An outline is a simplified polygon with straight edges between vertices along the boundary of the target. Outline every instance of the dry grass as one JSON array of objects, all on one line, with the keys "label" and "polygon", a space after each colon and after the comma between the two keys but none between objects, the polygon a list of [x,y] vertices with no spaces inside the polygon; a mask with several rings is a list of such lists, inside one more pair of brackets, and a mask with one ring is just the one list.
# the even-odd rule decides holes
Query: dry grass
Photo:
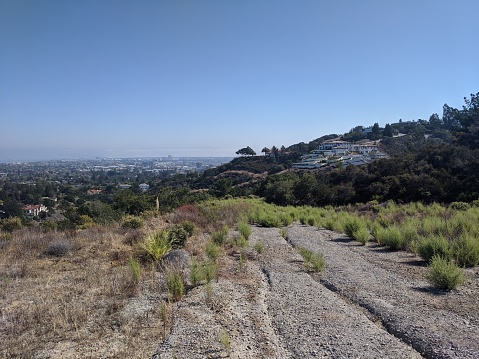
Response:
[{"label": "dry grass", "polygon": [[[14,232],[11,239],[0,247],[0,358],[23,357],[77,358],[84,357],[144,357],[153,352],[165,333],[161,315],[162,292],[164,285],[154,267],[143,267],[140,278],[135,278],[127,262],[132,253],[132,248],[126,239],[130,232],[117,228],[93,227],[84,230],[59,233],[54,232],[44,233],[38,230],[26,229]],[[147,229],[157,228],[164,224],[161,220],[155,218],[146,225]]]}]

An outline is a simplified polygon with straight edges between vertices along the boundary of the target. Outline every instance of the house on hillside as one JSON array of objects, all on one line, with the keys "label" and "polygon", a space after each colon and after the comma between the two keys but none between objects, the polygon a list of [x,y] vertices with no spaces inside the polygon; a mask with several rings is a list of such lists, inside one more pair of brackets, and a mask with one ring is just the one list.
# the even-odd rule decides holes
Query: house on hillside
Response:
[{"label": "house on hillside", "polygon": [[31,218],[38,216],[43,212],[48,212],[48,208],[42,204],[34,205],[29,204],[22,207],[22,210],[26,217]]}]

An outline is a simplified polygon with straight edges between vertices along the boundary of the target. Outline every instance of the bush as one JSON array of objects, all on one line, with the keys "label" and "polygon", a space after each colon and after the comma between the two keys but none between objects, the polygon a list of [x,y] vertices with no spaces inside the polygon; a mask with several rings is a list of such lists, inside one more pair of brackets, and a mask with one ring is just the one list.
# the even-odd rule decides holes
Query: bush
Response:
[{"label": "bush", "polygon": [[450,259],[450,248],[448,240],[444,236],[434,235],[436,236],[431,236],[420,239],[417,244],[417,252],[425,261],[430,262],[434,256],[438,256],[446,259]]},{"label": "bush", "polygon": [[71,248],[71,243],[67,241],[57,241],[50,243],[46,251],[46,254],[53,256],[60,257],[65,256]]},{"label": "bush", "polygon": [[251,229],[248,223],[243,221],[239,221],[237,225],[240,235],[244,237],[247,240],[249,240],[251,233]]},{"label": "bush", "polygon": [[16,217],[11,217],[13,218],[9,218],[1,220],[0,224],[0,228],[7,232],[11,232],[10,233],[14,231],[22,228],[22,223],[20,218]]},{"label": "bush", "polygon": [[262,254],[264,250],[264,244],[261,242],[256,242],[255,246],[254,247],[256,251],[258,254]]},{"label": "bush", "polygon": [[158,232],[152,233],[148,235],[144,244],[143,244],[142,248],[153,260],[157,261],[162,259],[165,255],[171,251],[172,247],[168,237],[168,231],[164,230]]},{"label": "bush", "polygon": [[218,265],[213,262],[209,262],[204,263],[202,267],[202,270],[203,276],[207,283],[210,283],[213,279],[217,279],[218,277]]},{"label": "bush", "polygon": [[195,260],[191,262],[189,267],[190,271],[190,281],[193,287],[197,287],[204,278],[202,266]]},{"label": "bush", "polygon": [[359,230],[360,228],[365,227],[363,223],[360,218],[354,217],[350,217],[348,218],[347,218],[344,224],[344,232],[349,238],[354,239],[354,232]]},{"label": "bush", "polygon": [[184,292],[184,286],[182,278],[180,273],[176,272],[170,272],[168,275],[167,280],[168,294],[171,299],[175,301],[181,300],[183,296]]},{"label": "bush", "polygon": [[223,228],[218,231],[214,232],[211,237],[212,241],[216,244],[222,246],[226,243],[227,235],[229,231],[229,228],[225,225],[224,224]]},{"label": "bush", "polygon": [[144,220],[141,217],[133,216],[130,215],[123,218],[121,226],[126,229],[137,229],[142,228],[144,224]]},{"label": "bush", "polygon": [[471,235],[463,235],[454,242],[452,246],[452,257],[455,258],[457,264],[462,267],[473,267],[479,264],[479,239]]},{"label": "bush", "polygon": [[364,245],[368,242],[370,238],[370,234],[366,227],[362,227],[357,230],[353,232],[353,238],[357,241]]},{"label": "bush", "polygon": [[219,258],[220,254],[220,249],[212,239],[211,241],[207,242],[205,249],[205,254],[206,252],[207,257],[213,261],[215,261]]},{"label": "bush", "polygon": [[186,242],[189,237],[189,234],[187,230],[180,224],[176,224],[168,230],[168,240],[173,248],[183,248]]},{"label": "bush", "polygon": [[140,277],[141,273],[141,270],[140,263],[132,257],[130,255],[128,263],[131,271],[132,276],[135,281],[138,281]]},{"label": "bush", "polygon": [[468,210],[471,206],[467,203],[465,202],[461,202],[457,201],[459,202],[454,202],[450,203],[450,208],[459,211],[464,211]]},{"label": "bush", "polygon": [[465,277],[464,273],[462,269],[456,266],[454,262],[444,258],[440,256],[434,256],[431,260],[429,268],[427,273],[426,278],[434,287],[445,290],[450,290],[455,288],[465,282]]},{"label": "bush", "polygon": [[405,248],[405,241],[403,236],[399,228],[395,226],[388,226],[390,227],[379,229],[376,233],[376,238],[380,244],[386,245],[388,247],[392,250],[397,250]]},{"label": "bush", "polygon": [[325,265],[325,260],[323,254],[318,252],[319,253],[314,253],[308,249],[303,247],[299,248],[299,250],[300,256],[302,256],[304,260],[304,264],[308,271],[321,272],[323,269]]}]

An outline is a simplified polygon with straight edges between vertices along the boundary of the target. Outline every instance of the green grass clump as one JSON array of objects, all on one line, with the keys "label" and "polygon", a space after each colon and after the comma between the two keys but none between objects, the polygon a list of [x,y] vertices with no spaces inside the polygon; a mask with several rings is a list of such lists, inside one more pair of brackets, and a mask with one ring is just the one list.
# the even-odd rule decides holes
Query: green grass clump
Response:
[{"label": "green grass clump", "polygon": [[160,260],[167,254],[172,250],[172,246],[168,237],[168,230],[162,230],[157,232],[151,233],[147,236],[145,243],[142,246],[142,250],[152,259],[156,261]]},{"label": "green grass clump", "polygon": [[241,236],[242,236],[247,240],[249,240],[251,233],[251,229],[249,225],[246,221],[239,221],[237,225],[238,230]]},{"label": "green grass clump", "polygon": [[262,254],[264,251],[264,244],[261,242],[256,242],[255,246],[254,247],[256,251],[258,254]]},{"label": "green grass clump", "polygon": [[167,280],[168,296],[174,301],[178,301],[182,299],[184,292],[184,286],[182,278],[180,273],[176,272],[170,272],[168,275]]},{"label": "green grass clump", "polygon": [[368,242],[370,238],[370,234],[366,227],[362,227],[357,230],[353,232],[353,238],[357,241],[364,245]]},{"label": "green grass clump", "polygon": [[211,237],[212,241],[216,244],[222,246],[226,243],[227,236],[229,231],[229,229],[227,225],[223,225],[223,227],[219,230],[213,233]]},{"label": "green grass clump", "polygon": [[212,240],[211,240],[209,241],[208,241],[205,247],[205,252],[208,258],[214,262],[218,259],[221,253],[221,250],[219,246]]},{"label": "green grass clump", "polygon": [[130,255],[128,263],[132,276],[135,281],[138,281],[141,275],[141,268],[140,263],[131,256]]},{"label": "green grass clump", "polygon": [[204,278],[203,272],[201,264],[197,261],[196,260],[192,260],[189,266],[189,274],[191,285],[194,287],[198,286]]},{"label": "green grass clump", "polygon": [[140,217],[129,215],[125,217],[124,217],[121,224],[122,228],[129,229],[137,229],[142,228],[144,224],[144,220]]},{"label": "green grass clump", "polygon": [[303,258],[305,267],[306,267],[308,271],[318,272],[322,271],[325,265],[325,261],[324,256],[323,254],[319,252],[315,253],[306,248],[302,247],[298,249],[298,251]]},{"label": "green grass clump", "polygon": [[346,235],[350,238],[355,240],[365,245],[369,240],[370,236],[369,232],[367,228],[367,222],[360,218],[351,216],[345,219],[344,226],[344,231]]},{"label": "green grass clump", "polygon": [[430,284],[439,289],[448,290],[454,289],[465,282],[465,276],[463,270],[456,265],[453,261],[446,259],[440,256],[434,256],[431,260],[426,277]]}]

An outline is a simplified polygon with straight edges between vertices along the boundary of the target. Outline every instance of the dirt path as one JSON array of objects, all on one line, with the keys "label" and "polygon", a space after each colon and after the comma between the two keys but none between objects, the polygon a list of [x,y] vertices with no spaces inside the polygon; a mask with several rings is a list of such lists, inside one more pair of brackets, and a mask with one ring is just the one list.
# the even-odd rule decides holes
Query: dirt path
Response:
[{"label": "dirt path", "polygon": [[[430,358],[479,358],[478,300],[479,276],[471,270],[469,283],[457,291],[446,293],[432,292],[423,278],[425,268],[417,258],[403,252],[388,252],[373,245],[361,246],[336,233],[296,224],[288,229],[288,241],[281,237],[277,228],[252,228],[251,245],[259,241],[264,242],[264,253],[256,258],[250,253],[250,260],[243,262],[231,256],[224,259],[220,280],[212,284],[211,288],[199,287],[190,291],[184,300],[174,306],[174,322],[170,333],[158,349],[155,358],[294,358],[418,358],[422,356]],[[310,275],[304,271],[301,258],[294,249],[296,245],[325,253],[327,265],[323,273]]]}]

